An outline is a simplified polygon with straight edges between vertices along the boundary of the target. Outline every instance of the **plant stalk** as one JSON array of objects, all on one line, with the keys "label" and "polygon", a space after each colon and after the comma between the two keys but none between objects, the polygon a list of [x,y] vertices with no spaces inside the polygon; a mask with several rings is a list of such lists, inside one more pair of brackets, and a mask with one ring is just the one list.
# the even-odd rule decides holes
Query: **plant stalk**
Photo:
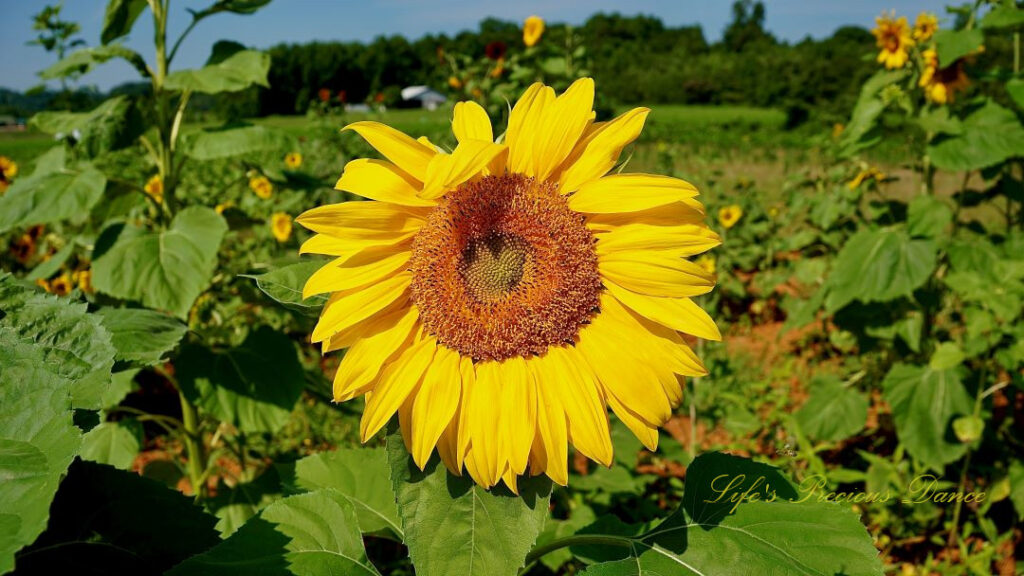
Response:
[{"label": "plant stalk", "polygon": [[179,389],[179,396],[181,407],[184,432],[184,439],[187,457],[187,469],[194,494],[197,500],[202,499],[206,497],[204,466],[205,458],[202,440],[198,425],[199,419],[196,408]]},{"label": "plant stalk", "polygon": [[544,545],[534,548],[526,557],[524,565],[528,565],[547,554],[560,549],[580,545],[614,546],[617,547],[632,547],[634,543],[634,539],[624,536],[620,536],[597,534],[579,534],[555,540]]}]

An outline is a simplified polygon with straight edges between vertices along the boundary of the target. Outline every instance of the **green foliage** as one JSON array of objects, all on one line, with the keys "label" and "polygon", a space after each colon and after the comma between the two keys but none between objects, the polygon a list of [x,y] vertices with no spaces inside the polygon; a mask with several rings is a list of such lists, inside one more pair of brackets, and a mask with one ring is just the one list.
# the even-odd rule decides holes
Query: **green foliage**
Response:
[{"label": "green foliage", "polygon": [[268,87],[267,76],[270,65],[270,59],[268,55],[259,51],[241,50],[218,62],[197,70],[182,70],[169,74],[165,82],[166,88],[170,90],[187,90],[212,94],[238,91],[253,85]]},{"label": "green foliage", "polygon": [[327,300],[326,295],[316,295],[306,299],[302,299],[302,289],[309,277],[324,265],[323,259],[318,259],[280,267],[260,275],[252,276],[261,291],[275,301],[287,307],[309,315],[316,316]]},{"label": "green foliage", "polygon": [[1024,128],[1014,113],[988,99],[984,105],[966,116],[961,123],[962,128],[959,133],[939,139],[927,150],[936,167],[951,171],[976,170],[990,167],[1020,154],[1020,150],[1024,149]]},{"label": "green foliage", "polygon": [[119,361],[139,366],[149,366],[159,363],[164,355],[176,347],[186,331],[186,326],[165,314],[145,309],[119,308],[102,308],[97,313],[101,319],[103,326],[111,333],[111,341],[116,349],[115,358]]},{"label": "green foliage", "polygon": [[135,21],[147,5],[146,0],[112,0],[107,4],[101,36],[102,43],[107,44],[128,34],[133,26]]},{"label": "green foliage", "polygon": [[422,576],[461,574],[468,576],[479,574],[498,576],[516,574],[541,530],[547,513],[551,484],[546,477],[522,478],[519,482],[519,496],[513,495],[504,487],[485,490],[467,477],[452,476],[434,454],[423,471],[419,470],[406,450],[397,426],[392,426],[387,439],[387,455],[391,470],[391,477],[406,542],[418,574]]},{"label": "green foliage", "polygon": [[185,318],[194,301],[206,286],[214,270],[217,252],[227,227],[222,217],[209,208],[189,207],[177,214],[166,231],[150,232],[131,224],[115,224],[105,229],[99,243],[109,242],[95,259],[93,283],[97,290],[125,300],[138,301],[149,307],[170,312],[180,318]]},{"label": "green foliage", "polygon": [[821,441],[837,442],[853,436],[863,429],[867,417],[868,399],[857,390],[844,385],[837,377],[827,375],[814,378],[811,384],[810,398],[794,416],[801,428],[810,438]]},{"label": "green foliage", "polygon": [[116,422],[102,422],[83,436],[79,456],[84,460],[105,464],[124,470],[130,469],[132,463],[140,451],[143,433],[142,427],[135,420],[127,420]]},{"label": "green foliage", "polygon": [[943,465],[956,460],[965,453],[967,446],[954,437],[951,426],[954,418],[967,413],[972,403],[955,369],[951,368],[943,369],[902,364],[896,364],[887,374],[883,383],[885,399],[891,404],[897,432],[901,442],[913,456],[933,469],[941,470]]},{"label": "green foliage", "polygon": [[227,126],[220,128],[205,130],[196,134],[188,143],[188,152],[191,157],[197,160],[212,160],[286,148],[289,141],[285,135],[278,131],[262,126]]},{"label": "green foliage", "polygon": [[16,227],[25,227],[71,219],[80,220],[102,197],[107,181],[103,173],[87,164],[81,171],[53,172],[20,180],[0,199],[0,233]]},{"label": "green foliage", "polygon": [[889,301],[904,296],[909,297],[913,295],[913,291],[923,285],[931,275],[936,265],[936,249],[933,243],[927,240],[913,240],[900,228],[887,228],[879,230],[863,229],[851,237],[837,255],[828,283],[829,291],[826,301],[826,308],[831,311],[837,310],[855,300],[867,303]]}]

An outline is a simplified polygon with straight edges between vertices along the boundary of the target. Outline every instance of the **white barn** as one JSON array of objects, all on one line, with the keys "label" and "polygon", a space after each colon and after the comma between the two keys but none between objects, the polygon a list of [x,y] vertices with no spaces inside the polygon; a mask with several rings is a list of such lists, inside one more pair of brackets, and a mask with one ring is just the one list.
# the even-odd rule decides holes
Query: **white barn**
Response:
[{"label": "white barn", "polygon": [[401,96],[404,101],[411,102],[418,102],[421,107],[428,110],[433,110],[447,101],[447,97],[427,86],[422,85],[410,86],[402,89]]}]

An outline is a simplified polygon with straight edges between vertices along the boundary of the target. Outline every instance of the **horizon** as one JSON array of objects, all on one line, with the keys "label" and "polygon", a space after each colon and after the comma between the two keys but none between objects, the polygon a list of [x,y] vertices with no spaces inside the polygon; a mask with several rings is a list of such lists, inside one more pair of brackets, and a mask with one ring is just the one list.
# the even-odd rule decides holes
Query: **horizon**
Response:
[{"label": "horizon", "polygon": [[[525,0],[517,6],[461,0],[437,0],[429,6],[412,0],[384,0],[368,5],[342,0],[328,4],[323,0],[276,0],[255,15],[218,15],[196,27],[176,61],[173,69],[201,67],[208,57],[211,46],[219,39],[234,40],[261,50],[281,43],[338,42],[370,42],[381,36],[402,36],[412,40],[428,35],[454,36],[461,32],[478,30],[480,21],[489,18],[518,22],[535,13],[549,22],[579,25],[597,13],[654,16],[668,27],[699,26],[708,42],[717,42],[731,17],[731,1],[708,3],[691,0],[635,0],[626,11],[611,0],[593,0],[584,10],[573,0]],[[881,11],[892,9],[911,20],[921,11],[935,12],[940,18],[949,18],[938,0],[868,0],[857,3],[808,3],[797,0],[766,0],[766,30],[782,42],[795,43],[808,37],[816,39],[827,37],[843,26],[870,28]],[[43,1],[0,0],[8,28],[0,39],[0,49],[5,56],[0,62],[0,87],[22,92],[45,83],[36,74],[57,61],[55,55],[27,42],[36,36],[30,25],[33,15],[48,3]],[[80,37],[90,47],[98,44],[106,3],[72,0],[65,5],[60,18],[80,23]],[[76,88],[95,87],[102,91],[140,79],[128,63],[116,59],[96,67],[76,83]],[[152,34],[152,22],[147,13],[141,16],[124,44],[152,60],[146,48]],[[173,6],[168,35],[176,38],[190,21],[185,8],[200,9],[213,1],[184,0]],[[51,88],[59,84],[52,81],[44,84]]]}]

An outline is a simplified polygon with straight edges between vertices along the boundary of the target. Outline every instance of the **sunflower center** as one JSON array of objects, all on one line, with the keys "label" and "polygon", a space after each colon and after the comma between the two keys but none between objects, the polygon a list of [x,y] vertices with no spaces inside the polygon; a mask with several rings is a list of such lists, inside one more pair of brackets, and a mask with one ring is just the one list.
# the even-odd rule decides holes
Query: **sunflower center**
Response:
[{"label": "sunflower center", "polygon": [[548,347],[573,342],[581,326],[588,322],[598,305],[601,287],[593,236],[586,227],[582,216],[569,208],[554,184],[540,183],[519,174],[483,177],[447,194],[415,238],[410,268],[413,274],[411,294],[426,330],[443,344],[477,360],[497,360],[544,353]]}]

